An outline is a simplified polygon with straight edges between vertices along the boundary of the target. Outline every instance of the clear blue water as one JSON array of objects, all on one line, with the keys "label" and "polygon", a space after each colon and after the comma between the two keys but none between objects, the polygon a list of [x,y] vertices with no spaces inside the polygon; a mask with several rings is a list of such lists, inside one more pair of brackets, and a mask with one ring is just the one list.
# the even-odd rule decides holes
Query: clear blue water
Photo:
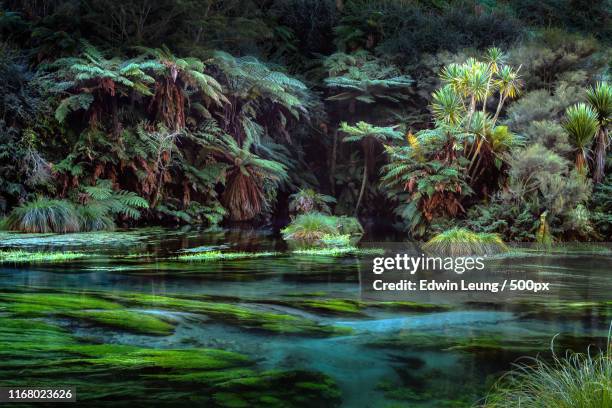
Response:
[{"label": "clear blue water", "polygon": [[[305,317],[321,323],[354,329],[351,335],[324,338],[246,330],[233,324],[181,312],[152,308],[147,311],[170,317],[178,322],[173,334],[166,336],[147,336],[91,325],[72,324],[70,328],[76,335],[102,342],[161,348],[210,347],[247,354],[263,369],[304,369],[325,373],[335,380],[342,393],[340,405],[346,407],[414,406],[419,407],[470,406],[483,398],[491,384],[521,355],[546,355],[552,337],[560,332],[567,337],[566,345],[576,348],[605,341],[609,323],[599,310],[571,315],[542,313],[542,304],[553,305],[561,301],[582,302],[611,301],[610,269],[612,257],[604,254],[574,253],[518,258],[502,262],[501,273],[510,276],[525,276],[550,282],[555,291],[545,296],[525,294],[508,299],[420,295],[404,296],[403,300],[451,304],[453,309],[432,313],[419,313],[379,308],[368,309],[363,316],[337,315],[277,304],[272,300],[307,299],[316,296],[328,299],[360,299],[359,273],[363,271],[364,260],[354,258],[300,257],[287,254],[278,257],[206,263],[178,263],[168,259],[187,249],[203,246],[247,250],[286,250],[283,241],[270,231],[230,230],[213,232],[152,230],[129,244],[116,243],[55,245],[51,242],[16,242],[5,239],[0,246],[45,249],[70,249],[94,253],[95,257],[66,264],[17,267],[6,265],[0,267],[0,291],[59,289],[77,292],[91,290],[113,293],[135,292],[155,295],[226,296],[234,303],[255,309]],[[459,350],[442,343],[442,339],[457,341],[490,339],[497,347],[465,347]],[[529,351],[512,349],[513,342],[533,346]],[[125,254],[149,254],[144,258],[124,258]]]}]

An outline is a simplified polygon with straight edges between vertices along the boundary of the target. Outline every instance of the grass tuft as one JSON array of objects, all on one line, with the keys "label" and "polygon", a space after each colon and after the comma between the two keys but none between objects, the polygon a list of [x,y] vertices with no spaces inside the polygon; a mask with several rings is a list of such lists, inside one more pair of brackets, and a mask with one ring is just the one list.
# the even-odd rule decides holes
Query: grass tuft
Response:
[{"label": "grass tuft", "polygon": [[32,201],[25,203],[14,209],[8,217],[7,225],[9,229],[25,232],[36,233],[43,233],[54,232],[59,233],[78,232],[80,229],[80,221],[74,205],[68,201],[40,197]]},{"label": "grass tuft", "polygon": [[342,216],[342,217],[332,216],[314,212],[299,215],[286,227],[281,231],[284,239],[301,247],[313,247],[338,246],[358,240],[363,233],[363,229],[356,218]]},{"label": "grass tuft", "polygon": [[455,257],[460,256],[475,256],[490,255],[508,251],[508,248],[499,235],[492,233],[476,233],[464,228],[452,228],[437,235],[426,243],[422,248],[431,253]]},{"label": "grass tuft", "polygon": [[511,407],[532,408],[549,408],[566,407],[595,408],[612,407],[612,344],[608,341],[607,351],[592,355],[590,350],[587,354],[569,352],[565,357],[558,357],[553,351],[553,360],[550,364],[539,358],[530,359],[531,363],[524,363],[516,364],[514,369],[501,378],[487,397],[483,408],[507,408]]}]

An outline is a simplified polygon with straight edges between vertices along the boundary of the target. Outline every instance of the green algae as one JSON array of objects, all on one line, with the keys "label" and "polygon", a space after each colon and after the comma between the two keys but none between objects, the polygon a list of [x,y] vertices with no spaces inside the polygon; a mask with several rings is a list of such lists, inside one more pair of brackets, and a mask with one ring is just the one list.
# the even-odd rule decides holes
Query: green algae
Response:
[{"label": "green algae", "polygon": [[[515,312],[522,319],[526,319],[541,318],[545,320],[554,319],[563,319],[580,320],[587,319],[600,321],[603,325],[608,325],[612,319],[612,301],[566,301],[562,300],[540,301],[531,301],[521,301],[509,302],[504,304],[505,309]],[[468,302],[467,305],[473,308],[495,308],[498,304],[491,302]]]},{"label": "green algae", "polygon": [[176,258],[180,261],[197,262],[208,262],[226,260],[250,259],[275,256],[280,254],[277,252],[231,252],[209,251],[205,252],[183,255],[181,255]]},{"label": "green algae", "polygon": [[[437,383],[430,383],[426,386],[420,382],[429,380],[427,377],[436,373],[441,374],[436,370],[431,370],[430,372],[422,374],[412,380],[418,385],[417,387],[405,384],[397,384],[393,381],[385,380],[381,381],[376,385],[376,389],[383,392],[386,398],[397,401],[402,401],[404,405],[396,405],[399,406],[434,406],[437,408],[463,408],[474,407],[474,401],[477,400],[480,393],[474,393],[475,390],[467,390],[459,383],[453,385],[441,385]],[[453,394],[458,396],[452,399]],[[412,403],[409,405],[405,405],[407,403]]]},{"label": "green algae", "polygon": [[44,352],[66,346],[75,344],[72,338],[66,331],[59,327],[39,320],[8,317],[0,317],[0,356],[3,360],[1,366],[5,367],[13,361],[18,361],[29,358],[24,352]]},{"label": "green algae", "polygon": [[172,334],[174,331],[174,325],[151,314],[134,311],[122,310],[87,310],[83,311],[76,311],[64,312],[59,315],[82,321],[91,322],[101,326],[106,326],[111,328],[124,330],[140,334],[153,335],[159,335],[163,336]]},{"label": "green algae", "polygon": [[298,370],[290,371],[281,371],[275,370],[261,373],[254,376],[246,376],[227,381],[219,385],[218,390],[213,396],[214,400],[219,406],[226,407],[256,406],[277,407],[310,407],[311,401],[316,401],[316,406],[335,406],[340,402],[341,396],[339,389],[331,378],[323,374],[309,371]]},{"label": "green algae", "polygon": [[304,300],[273,300],[261,301],[270,304],[275,304],[303,310],[318,312],[325,314],[348,315],[362,315],[364,314],[363,310],[364,306],[360,301],[345,299],[306,299]]},{"label": "green algae", "polygon": [[125,310],[120,304],[88,295],[82,295],[55,293],[1,293],[0,298],[0,310],[19,316],[46,317],[51,316],[62,317],[112,328],[141,334],[156,335],[170,335],[174,330],[174,326],[156,316],[142,312]]},{"label": "green algae", "polygon": [[156,254],[147,252],[143,253],[132,253],[128,254],[116,255],[111,256],[111,258],[124,259],[135,259],[139,260],[149,258],[156,258]]},{"label": "green algae", "polygon": [[[490,333],[472,334],[465,337],[432,333],[417,333],[404,332],[370,341],[366,344],[371,347],[417,351],[441,351],[467,353],[478,356],[496,356],[500,358],[506,354],[517,357],[529,354],[550,350],[550,337],[546,335],[539,336],[535,335],[527,337],[516,337],[510,338],[496,334]],[[578,348],[589,344],[600,345],[605,344],[605,337],[596,337],[576,336],[572,334],[565,333],[559,335],[556,339],[556,347],[563,350]]]},{"label": "green algae", "polygon": [[149,349],[123,345],[106,344],[98,345],[73,346],[67,351],[72,354],[81,355],[85,362],[96,365],[108,366],[125,370],[152,368],[174,371],[178,373],[191,370],[202,370],[206,371],[240,367],[252,364],[246,356],[233,352],[215,349]]},{"label": "green algae", "polygon": [[0,252],[0,263],[26,264],[37,263],[57,263],[73,261],[79,259],[90,257],[93,255],[89,254],[74,252],[43,252],[35,251],[35,252],[19,250],[4,250]]},{"label": "green algae", "polygon": [[121,309],[122,305],[95,297],[86,295],[62,293],[0,293],[0,304],[1,310],[7,311],[22,315],[30,315],[39,316],[51,313],[59,313],[65,311],[78,311],[86,309]]},{"label": "green algae", "polygon": [[423,313],[430,312],[438,312],[452,310],[454,306],[443,304],[438,304],[424,303],[408,301],[377,301],[375,302],[368,302],[366,303],[368,307],[385,309],[389,310],[400,311],[419,312]]},{"label": "green algae", "polygon": [[[259,303],[272,304],[303,310],[321,313],[330,315],[365,316],[368,309],[372,308],[419,313],[425,313],[445,311],[452,309],[451,305],[440,305],[407,301],[379,302],[374,302],[337,298],[321,298],[313,299],[305,298],[307,299],[284,300],[266,300],[254,301]],[[310,294],[310,297],[317,297],[316,295]]]},{"label": "green algae", "polygon": [[322,336],[345,335],[351,333],[350,329],[319,324],[318,322],[298,316],[256,310],[242,306],[225,303],[185,299],[162,296],[131,294],[127,294],[116,298],[120,302],[126,302],[132,305],[145,306],[151,306],[168,310],[175,310],[205,315],[210,318],[229,324],[233,324],[246,329],[260,330],[277,333],[290,334],[305,334]]},{"label": "green algae", "polygon": [[521,318],[536,318],[541,317],[549,319],[555,317],[555,318],[576,319],[578,320],[583,318],[596,319],[606,323],[612,320],[612,301],[587,301],[583,302],[565,301],[559,301],[555,302],[524,303],[517,305],[521,312]]},{"label": "green algae", "polygon": [[298,297],[302,298],[307,297],[322,297],[327,295],[327,292],[319,291],[317,292],[305,292],[285,293],[281,295],[284,297]]},{"label": "green algae", "polygon": [[[117,344],[92,344],[64,330],[58,326],[32,319],[0,317],[0,356],[3,362],[0,366],[0,381],[8,386],[26,383],[49,386],[65,383],[78,388],[80,402],[110,401],[117,406],[128,404],[155,406],[161,402],[180,405],[186,403],[204,406],[230,406],[239,400],[250,406],[313,406],[331,407],[338,404],[340,396],[339,390],[331,378],[317,372],[293,370],[285,371],[258,371],[255,362],[243,354],[223,350],[202,348],[186,349],[156,349]],[[197,386],[202,391],[197,395],[193,395],[193,386]]]}]

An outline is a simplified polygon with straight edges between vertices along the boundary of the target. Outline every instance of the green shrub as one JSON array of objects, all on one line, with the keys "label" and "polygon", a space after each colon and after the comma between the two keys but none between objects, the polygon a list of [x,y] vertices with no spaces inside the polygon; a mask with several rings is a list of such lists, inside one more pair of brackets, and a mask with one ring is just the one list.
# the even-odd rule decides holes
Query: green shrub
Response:
[{"label": "green shrub", "polygon": [[65,200],[47,199],[49,198],[39,197],[33,201],[25,203],[14,209],[9,216],[7,224],[9,229],[33,233],[45,233],[54,232],[59,233],[78,232],[80,229],[80,221],[75,206],[70,202]]},{"label": "green shrub", "polygon": [[299,215],[286,227],[281,231],[285,240],[290,240],[306,244],[318,242],[324,235],[338,235],[339,232],[336,221],[336,217],[314,212]]},{"label": "green shrub", "polygon": [[315,213],[302,214],[298,216],[286,227],[281,231],[284,239],[299,246],[303,247],[326,246],[325,242],[332,243],[334,247],[339,243],[345,241],[350,241],[363,233],[363,230],[357,219],[350,217],[339,217],[331,216],[315,212]]},{"label": "green shrub", "polygon": [[532,364],[524,363],[516,365],[515,369],[503,376],[487,397],[483,408],[503,408],[510,407],[533,408],[556,408],[560,407],[601,408],[612,406],[612,364],[611,345],[608,343],[608,350],[594,355],[590,350],[588,354],[571,353],[562,359],[553,354],[553,363],[548,363],[539,358],[534,359]]},{"label": "green shrub", "polygon": [[490,233],[476,233],[464,228],[453,228],[435,236],[424,245],[424,249],[428,252],[442,255],[453,256],[476,256],[481,255],[494,254],[507,251],[507,247],[498,234]]}]

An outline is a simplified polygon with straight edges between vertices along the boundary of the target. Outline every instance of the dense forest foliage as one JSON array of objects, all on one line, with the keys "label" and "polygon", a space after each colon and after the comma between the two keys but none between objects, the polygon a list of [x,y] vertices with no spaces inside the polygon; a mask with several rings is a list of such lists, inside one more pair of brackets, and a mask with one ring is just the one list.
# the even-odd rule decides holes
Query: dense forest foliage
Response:
[{"label": "dense forest foliage", "polygon": [[131,0],[8,0],[0,7],[0,215],[5,228],[27,231],[69,231],[98,230],[143,223],[212,225],[229,221],[267,222],[286,218],[298,207],[324,207],[326,212],[392,222],[408,236],[421,239],[455,226],[500,234],[509,241],[602,240],[612,236],[612,157],[608,132],[612,115],[610,2],[606,1],[561,0],[475,1],[413,0]]}]

